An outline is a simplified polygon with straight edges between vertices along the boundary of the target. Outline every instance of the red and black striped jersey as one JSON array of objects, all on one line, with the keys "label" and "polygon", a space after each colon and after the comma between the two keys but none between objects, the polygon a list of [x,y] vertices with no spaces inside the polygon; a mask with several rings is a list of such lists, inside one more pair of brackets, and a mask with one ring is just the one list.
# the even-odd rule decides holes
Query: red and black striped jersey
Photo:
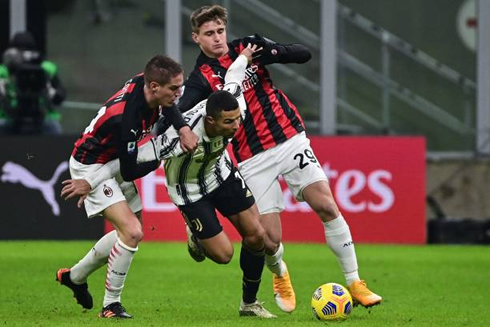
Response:
[{"label": "red and black striped jersey", "polygon": [[[296,107],[281,90],[275,87],[268,71],[259,61],[254,61],[247,67],[245,80],[243,81],[242,86],[248,109],[245,119],[232,142],[234,154],[238,162],[246,160],[263,151],[274,147],[304,130],[304,123]],[[227,54],[216,59],[209,58],[202,51],[197,59],[196,66],[185,83],[184,91],[179,103],[180,111],[186,111],[202,100],[206,98],[214,91],[222,88],[226,71],[247,44],[246,39],[237,39],[228,44],[229,50]]]},{"label": "red and black striped jersey", "polygon": [[83,164],[93,164],[97,163],[104,164],[121,156],[122,152],[130,154],[137,150],[137,142],[150,133],[153,126],[159,118],[160,110],[150,108],[145,100],[144,91],[144,79],[143,74],[139,74],[126,82],[124,86],[110,98],[105,103],[77,141],[76,141],[72,156],[79,162]]}]

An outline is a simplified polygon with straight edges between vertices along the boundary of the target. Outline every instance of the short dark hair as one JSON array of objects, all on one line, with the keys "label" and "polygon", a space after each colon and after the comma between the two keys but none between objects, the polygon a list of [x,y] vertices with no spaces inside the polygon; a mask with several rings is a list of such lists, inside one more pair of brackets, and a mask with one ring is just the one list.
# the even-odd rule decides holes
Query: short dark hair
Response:
[{"label": "short dark hair", "polygon": [[206,104],[206,114],[216,119],[220,116],[222,111],[231,111],[236,109],[240,106],[237,100],[231,93],[223,90],[219,90],[212,93],[209,97]]},{"label": "short dark hair", "polygon": [[148,61],[145,67],[144,74],[145,83],[148,84],[154,81],[161,85],[169,83],[170,79],[178,75],[183,73],[183,69],[181,65],[177,62],[171,58],[165,55],[156,55]]},{"label": "short dark hair", "polygon": [[221,20],[226,27],[228,14],[227,9],[219,5],[214,5],[212,6],[205,6],[201,7],[193,12],[190,17],[192,32],[198,33],[201,26],[207,22],[212,21],[216,21]]}]

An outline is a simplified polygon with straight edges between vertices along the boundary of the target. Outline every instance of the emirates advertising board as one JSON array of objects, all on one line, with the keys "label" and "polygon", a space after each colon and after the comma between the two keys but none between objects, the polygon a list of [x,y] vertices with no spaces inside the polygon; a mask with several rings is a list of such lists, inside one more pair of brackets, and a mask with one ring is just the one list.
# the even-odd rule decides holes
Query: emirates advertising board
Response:
[{"label": "emirates advertising board", "polygon": [[[425,139],[421,137],[311,137],[311,144],[316,156],[329,179],[330,185],[337,203],[350,228],[356,243],[422,244],[426,242],[426,218],[425,199],[426,195],[425,174]],[[145,241],[181,241],[186,239],[184,221],[176,207],[171,203],[165,188],[165,179],[163,168],[159,169],[137,181],[144,208],[143,214]],[[284,242],[296,242],[321,243],[325,241],[323,226],[320,220],[307,204],[295,201],[285,183],[281,181],[286,209],[281,214]],[[227,234],[235,241],[241,240],[239,235],[225,218],[219,217]]]}]

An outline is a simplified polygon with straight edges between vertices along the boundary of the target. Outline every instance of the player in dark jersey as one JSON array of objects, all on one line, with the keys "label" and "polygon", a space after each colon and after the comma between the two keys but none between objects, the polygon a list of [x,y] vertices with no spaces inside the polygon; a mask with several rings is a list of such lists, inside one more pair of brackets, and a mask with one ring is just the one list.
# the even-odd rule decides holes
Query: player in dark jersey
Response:
[{"label": "player in dark jersey", "polygon": [[188,110],[215,90],[220,89],[227,69],[246,44],[252,43],[262,47],[262,51],[247,70],[247,77],[242,86],[248,109],[246,116],[232,143],[235,156],[239,163],[240,172],[254,195],[261,215],[261,222],[267,233],[266,242],[272,242],[265,248],[277,248],[276,253],[266,253],[266,264],[273,274],[273,280],[276,303],[283,311],[292,312],[296,305],[296,300],[286,265],[282,259],[283,254],[280,213],[284,208],[283,197],[277,177],[282,176],[295,196],[297,200],[307,202],[323,222],[327,244],[337,257],[355,302],[367,307],[379,304],[382,298],[368,289],[364,281],[359,279],[357,260],[349,228],[336,204],[329,186],[327,177],[316,159],[310,146],[302,119],[296,107],[281,90],[275,87],[266,66],[275,63],[305,63],[312,57],[309,51],[305,46],[298,44],[279,44],[258,35],[235,40],[228,43],[226,34],[227,12],[225,8],[215,5],[202,7],[191,13],[192,38],[200,47],[202,51],[197,59],[195,67],[185,84],[184,92],[179,102],[179,108],[183,111]]},{"label": "player in dark jersey", "polygon": [[[89,175],[111,160],[119,158],[122,178],[112,178],[102,181],[89,180],[90,192],[84,199],[85,209],[89,218],[101,215],[111,223],[115,230],[107,234],[99,240],[86,256],[70,269],[66,268],[58,270],[55,279],[72,290],[78,303],[88,309],[92,308],[93,300],[88,290],[87,279],[89,275],[107,263],[107,270],[103,308],[99,316],[106,318],[132,318],[121,305],[121,294],[131,262],[143,235],[140,219],[141,203],[136,187],[132,181],[145,175],[159,166],[159,160],[138,164],[137,159],[138,150],[137,143],[149,134],[161,113],[179,132],[181,144],[186,151],[193,152],[197,146],[197,137],[184,122],[182,115],[173,104],[180,95],[183,82],[183,70],[179,64],[167,56],[157,55],[147,63],[144,72],[132,78],[113,96],[106,102],[75,144],[70,160],[70,172],[72,179],[81,179]],[[72,185],[68,184],[66,188],[71,189]]]}]

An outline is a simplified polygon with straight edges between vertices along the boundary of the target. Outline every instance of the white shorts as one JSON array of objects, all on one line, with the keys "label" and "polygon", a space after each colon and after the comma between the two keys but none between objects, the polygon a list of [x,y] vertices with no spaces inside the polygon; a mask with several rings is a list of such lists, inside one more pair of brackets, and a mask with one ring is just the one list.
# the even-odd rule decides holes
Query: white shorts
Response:
[{"label": "white shorts", "polygon": [[303,132],[282,143],[256,155],[249,159],[244,161],[239,164],[239,170],[253,194],[255,198],[260,214],[264,214],[274,212],[280,212],[284,210],[284,204],[283,195],[279,181],[279,177],[282,176],[287,184],[292,193],[298,201],[304,201],[302,194],[304,188],[313,183],[322,180],[329,181],[324,171],[316,158],[310,145],[310,141]]},{"label": "white shorts", "polygon": [[[103,210],[116,203],[123,201],[127,201],[128,205],[134,214],[142,210],[142,204],[136,187],[133,182],[125,182],[119,175],[118,177],[109,179],[101,183],[94,189],[88,195],[84,202],[84,206],[88,217],[90,218],[102,215]],[[84,165],[71,157],[69,163],[71,178],[74,179],[82,179],[87,175],[99,169],[103,164],[98,164]]]}]

